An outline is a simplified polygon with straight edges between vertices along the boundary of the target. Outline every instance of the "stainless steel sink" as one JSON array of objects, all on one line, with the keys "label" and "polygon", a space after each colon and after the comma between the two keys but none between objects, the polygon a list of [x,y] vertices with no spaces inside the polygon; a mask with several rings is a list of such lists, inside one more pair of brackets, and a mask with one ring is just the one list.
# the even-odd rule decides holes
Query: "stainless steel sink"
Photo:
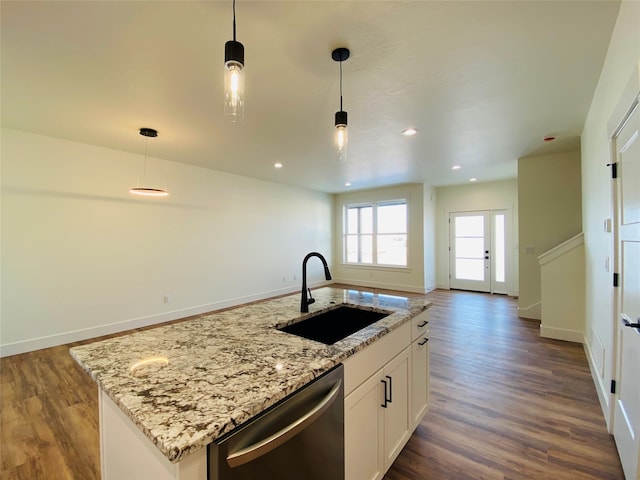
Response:
[{"label": "stainless steel sink", "polygon": [[280,327],[278,329],[285,332],[329,345],[333,344],[391,314],[393,312],[383,311],[376,311],[359,308],[352,306],[341,305],[333,309],[316,314],[295,323]]}]

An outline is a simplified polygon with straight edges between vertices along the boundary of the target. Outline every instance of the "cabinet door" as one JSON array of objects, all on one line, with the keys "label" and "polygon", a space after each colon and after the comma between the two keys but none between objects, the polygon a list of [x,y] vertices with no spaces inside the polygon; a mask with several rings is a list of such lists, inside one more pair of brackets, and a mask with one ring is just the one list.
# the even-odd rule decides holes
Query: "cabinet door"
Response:
[{"label": "cabinet door", "polygon": [[410,347],[408,347],[384,367],[383,372],[383,380],[387,381],[388,396],[392,399],[387,404],[386,408],[381,408],[384,412],[384,446],[385,470],[389,468],[404,446],[411,434],[412,426],[409,405],[411,393],[410,388],[411,373],[410,368]]},{"label": "cabinet door", "polygon": [[412,343],[412,380],[411,384],[412,398],[411,407],[412,417],[412,429],[415,429],[421,422],[428,409],[429,395],[429,346],[428,337],[422,337]]},{"label": "cabinet door", "polygon": [[349,480],[381,480],[384,474],[382,443],[383,433],[383,416],[384,410],[381,406],[383,399],[382,370],[379,370],[366,381],[345,398],[344,422],[345,426],[345,478]]}]

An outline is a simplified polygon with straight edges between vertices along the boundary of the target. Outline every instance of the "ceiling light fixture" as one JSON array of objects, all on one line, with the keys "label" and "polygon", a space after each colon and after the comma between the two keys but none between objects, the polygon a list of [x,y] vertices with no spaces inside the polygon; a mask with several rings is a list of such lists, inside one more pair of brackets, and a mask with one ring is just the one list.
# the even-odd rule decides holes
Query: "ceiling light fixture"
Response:
[{"label": "ceiling light fixture", "polygon": [[477,178],[473,177],[475,178],[470,178],[469,181],[472,182],[476,182],[477,180]]},{"label": "ceiling light fixture", "polygon": [[138,186],[130,188],[129,192],[133,194],[145,196],[168,196],[169,194],[165,186],[165,189],[146,187],[147,155],[147,148],[148,138],[152,138],[157,137],[157,132],[155,129],[147,128],[141,128],[139,131],[140,135],[144,136],[145,140],[144,163],[142,181],[142,186]]},{"label": "ceiling light fixture", "polygon": [[347,131],[347,112],[343,110],[342,83],[342,62],[348,59],[350,55],[349,49],[343,47],[333,50],[332,59],[337,62],[339,62],[340,68],[340,111],[335,113],[335,126],[336,130],[335,135],[335,140],[339,162],[344,162],[346,159],[348,138]]},{"label": "ceiling light fixture", "polygon": [[408,128],[402,131],[402,135],[407,136],[412,136],[417,134],[418,130],[414,128]]},{"label": "ceiling light fixture", "polygon": [[461,166],[459,165],[454,165],[450,168],[453,170],[457,170],[461,169]]},{"label": "ceiling light fixture", "polygon": [[244,113],[244,47],[241,42],[236,41],[236,27],[235,0],[232,1],[233,16],[233,40],[227,41],[225,45],[224,84],[225,93],[224,108],[225,115],[233,122],[243,121]]},{"label": "ceiling light fixture", "polygon": [[274,164],[274,168],[279,169],[283,167],[283,164],[281,162],[277,162],[275,163]]}]

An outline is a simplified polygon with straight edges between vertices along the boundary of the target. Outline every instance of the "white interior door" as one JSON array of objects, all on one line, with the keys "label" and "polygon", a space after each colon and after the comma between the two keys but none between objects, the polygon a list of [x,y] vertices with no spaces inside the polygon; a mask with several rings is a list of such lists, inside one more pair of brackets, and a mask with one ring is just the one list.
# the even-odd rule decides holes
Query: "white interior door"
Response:
[{"label": "white interior door", "polygon": [[616,244],[616,264],[620,278],[616,303],[618,315],[617,376],[617,385],[614,406],[614,436],[625,475],[627,479],[640,479],[640,376],[637,371],[640,366],[640,137],[640,108],[638,104],[616,138],[618,176],[616,202],[617,239]]},{"label": "white interior door", "polygon": [[508,233],[509,215],[507,210],[496,210],[492,211],[460,212],[452,212],[449,219],[450,229],[450,288],[496,293],[508,293],[508,279],[507,272],[508,254]]}]

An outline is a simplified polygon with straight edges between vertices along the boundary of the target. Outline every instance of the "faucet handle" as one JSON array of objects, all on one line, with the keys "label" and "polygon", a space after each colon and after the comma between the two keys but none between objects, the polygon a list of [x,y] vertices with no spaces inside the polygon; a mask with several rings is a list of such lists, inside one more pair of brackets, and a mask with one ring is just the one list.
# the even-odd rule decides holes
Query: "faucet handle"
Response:
[{"label": "faucet handle", "polygon": [[307,304],[311,304],[315,302],[315,298],[312,297],[310,288],[308,288],[308,295]]}]

